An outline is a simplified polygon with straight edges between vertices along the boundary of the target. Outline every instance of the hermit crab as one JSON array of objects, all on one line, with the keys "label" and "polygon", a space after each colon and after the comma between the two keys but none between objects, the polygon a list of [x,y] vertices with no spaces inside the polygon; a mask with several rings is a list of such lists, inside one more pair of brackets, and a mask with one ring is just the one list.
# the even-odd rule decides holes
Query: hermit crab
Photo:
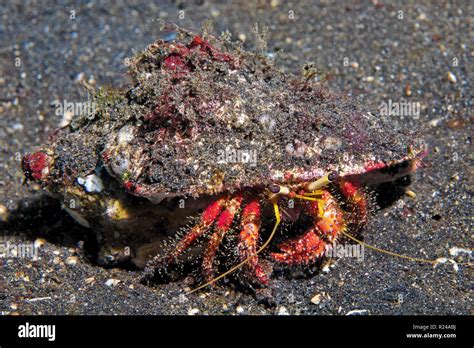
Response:
[{"label": "hermit crab", "polygon": [[[360,229],[369,218],[365,187],[393,181],[415,172],[427,150],[422,142],[405,131],[394,129],[379,114],[367,112],[347,95],[331,92],[321,83],[309,78],[285,74],[277,69],[263,52],[248,52],[225,37],[218,38],[205,34],[200,36],[176,27],[171,40],[159,39],[140,53],[126,61],[131,82],[125,90],[89,89],[93,106],[86,114],[77,115],[70,125],[56,132],[49,143],[23,157],[22,166],[27,179],[38,183],[51,194],[61,198],[64,208],[80,223],[94,229],[103,248],[99,256],[99,263],[112,266],[131,259],[139,268],[148,265],[145,277],[150,280],[159,272],[172,268],[185,253],[196,245],[201,245],[201,268],[205,283],[210,283],[239,268],[243,277],[254,284],[268,285],[270,275],[261,264],[262,257],[284,265],[306,265],[316,262],[347,231]],[[300,222],[304,226],[298,236],[280,236],[284,241],[276,245],[271,244],[272,236],[279,235],[279,221]],[[153,243],[164,235],[168,236],[167,243]],[[137,262],[139,254],[146,257]]]}]

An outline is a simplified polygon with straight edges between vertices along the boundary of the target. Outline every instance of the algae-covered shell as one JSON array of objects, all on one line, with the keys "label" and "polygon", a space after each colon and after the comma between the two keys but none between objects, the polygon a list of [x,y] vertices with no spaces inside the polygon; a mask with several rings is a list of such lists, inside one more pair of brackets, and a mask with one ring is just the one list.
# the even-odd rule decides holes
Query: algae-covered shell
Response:
[{"label": "algae-covered shell", "polygon": [[[387,180],[408,172],[425,150],[423,144],[408,133],[394,128],[376,112],[368,112],[346,95],[330,92],[319,82],[282,73],[267,60],[263,54],[246,52],[238,45],[209,36],[202,38],[179,28],[176,40],[169,42],[158,40],[126,63],[133,83],[124,92],[99,90],[95,92],[96,109],[93,117],[78,117],[73,126],[59,132],[53,142],[45,147],[55,157],[47,179],[36,173],[52,191],[99,171],[102,177],[106,172],[131,194],[146,197],[154,202],[178,195],[197,196],[279,183],[309,181],[321,177],[325,172],[336,171],[342,176],[368,174],[365,180]],[[29,169],[27,160],[24,168]]]}]

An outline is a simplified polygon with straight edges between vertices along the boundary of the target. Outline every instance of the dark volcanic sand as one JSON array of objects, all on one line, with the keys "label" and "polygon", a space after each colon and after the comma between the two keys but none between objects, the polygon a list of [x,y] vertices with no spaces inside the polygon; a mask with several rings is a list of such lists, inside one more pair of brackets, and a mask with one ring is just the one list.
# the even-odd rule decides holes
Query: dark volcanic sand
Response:
[{"label": "dark volcanic sand", "polygon": [[[430,266],[396,258],[366,250],[363,262],[353,258],[332,259],[328,272],[315,270],[312,274],[276,274],[272,284],[276,303],[273,308],[258,304],[253,296],[237,291],[225,284],[198,294],[183,295],[186,281],[147,287],[136,283],[138,273],[119,269],[107,270],[92,264],[76,245],[79,240],[85,241],[87,255],[92,252],[91,239],[57,204],[22,185],[18,156],[44,142],[61,121],[63,115],[54,115],[53,100],[85,100],[84,90],[74,81],[82,76],[91,83],[120,87],[125,81],[123,59],[142,49],[159,35],[158,17],[198,31],[206,17],[213,20],[215,34],[226,29],[236,38],[245,36],[245,48],[252,49],[256,46],[252,29],[255,23],[269,27],[267,51],[271,54],[283,50],[275,59],[277,65],[296,74],[306,61],[313,61],[334,90],[346,89],[369,109],[376,110],[382,102],[420,102],[420,116],[390,116],[394,127],[419,128],[430,149],[425,165],[413,178],[411,189],[416,192],[416,199],[405,197],[377,214],[363,235],[367,243],[420,258],[452,257],[448,251],[454,247],[467,249],[472,246],[471,218],[472,182],[472,108],[470,78],[474,56],[473,5],[468,1],[452,4],[427,1],[400,5],[383,2],[376,5],[363,3],[315,4],[311,2],[297,2],[291,6],[280,0],[263,5],[250,4],[246,1],[230,3],[179,5],[166,2],[161,7],[146,3],[130,6],[118,2],[78,6],[65,3],[40,8],[10,1],[1,5],[0,37],[1,145],[0,203],[9,209],[10,225],[0,225],[10,243],[46,238],[48,242],[40,249],[39,260],[12,258],[0,260],[0,313],[39,314],[275,314],[345,314],[355,309],[367,314],[471,314],[470,271],[461,265],[457,273],[451,265]],[[77,264],[66,264],[72,254],[78,254]],[[120,280],[116,285],[105,285],[108,279]],[[466,253],[459,253],[458,261],[467,260]],[[315,295],[319,295],[319,304],[310,302]]]}]

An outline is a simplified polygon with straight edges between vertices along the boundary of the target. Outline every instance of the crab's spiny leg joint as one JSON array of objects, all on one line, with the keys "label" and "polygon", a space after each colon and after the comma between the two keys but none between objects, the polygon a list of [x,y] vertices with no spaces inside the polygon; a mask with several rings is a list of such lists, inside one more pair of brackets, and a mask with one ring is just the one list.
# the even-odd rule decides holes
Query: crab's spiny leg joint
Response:
[{"label": "crab's spiny leg joint", "polygon": [[192,228],[179,242],[176,246],[174,250],[170,254],[166,256],[165,261],[168,264],[172,263],[176,258],[180,255],[198,238],[204,234],[208,231],[223,209],[225,207],[226,199],[221,198],[208,205],[202,214],[200,223]]},{"label": "crab's spiny leg joint", "polygon": [[252,275],[256,276],[260,283],[265,284],[269,282],[268,277],[262,269],[258,262],[258,256],[256,255],[260,224],[261,210],[259,202],[255,200],[249,203],[243,210],[242,214],[241,229],[239,236],[239,242],[238,247],[240,259],[242,261],[249,259],[245,266],[246,266]]},{"label": "crab's spiny leg joint", "polygon": [[350,209],[353,215],[352,220],[353,223],[361,225],[367,222],[368,216],[367,200],[364,194],[357,184],[350,181],[344,180],[340,180],[339,187],[342,195],[346,198],[350,205]]},{"label": "crab's spiny leg joint", "polygon": [[215,230],[209,242],[204,255],[203,262],[203,271],[206,281],[210,281],[213,277],[214,271],[213,263],[218,249],[225,235],[230,229],[235,216],[237,213],[240,207],[242,199],[242,195],[239,195],[230,200],[228,204],[226,209],[221,213],[217,220]]}]

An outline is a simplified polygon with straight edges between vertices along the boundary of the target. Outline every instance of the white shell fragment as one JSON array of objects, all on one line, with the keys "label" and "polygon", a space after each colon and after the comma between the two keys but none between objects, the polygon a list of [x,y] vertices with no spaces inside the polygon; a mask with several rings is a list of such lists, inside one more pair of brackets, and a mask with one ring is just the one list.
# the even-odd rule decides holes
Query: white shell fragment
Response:
[{"label": "white shell fragment", "polygon": [[88,193],[100,193],[104,188],[102,181],[97,175],[93,174],[89,175],[85,178],[78,177],[77,179],[77,183],[83,187]]},{"label": "white shell fragment", "polygon": [[125,153],[122,153],[118,156],[112,161],[111,160],[110,166],[113,172],[118,175],[122,175],[122,174],[130,169],[131,163],[129,159],[128,158],[128,153],[123,152]]},{"label": "white shell fragment", "polygon": [[317,294],[311,298],[311,301],[312,303],[317,305],[321,303],[322,294],[321,296],[321,294]]},{"label": "white shell fragment", "polygon": [[433,267],[434,268],[435,268],[439,265],[437,264],[443,264],[449,261],[453,266],[454,271],[457,272],[459,271],[459,267],[456,261],[443,257],[439,258],[438,258],[434,261],[436,262]]},{"label": "white shell fragment", "polygon": [[290,315],[287,309],[285,308],[287,307],[281,306],[278,311],[278,315]]},{"label": "white shell fragment", "polygon": [[346,313],[346,316],[353,315],[369,315],[369,311],[365,309],[361,309],[363,310],[352,310]]},{"label": "white shell fragment", "polygon": [[125,125],[127,126],[122,127],[118,133],[117,136],[117,140],[119,144],[127,144],[131,142],[134,138],[134,127],[130,125]]},{"label": "white shell fragment", "polygon": [[105,282],[106,287],[107,286],[115,286],[119,284],[120,282],[120,280],[118,279],[111,278],[109,279]]},{"label": "white shell fragment", "polygon": [[453,247],[449,249],[449,252],[451,256],[456,257],[460,254],[463,253],[467,254],[470,257],[472,257],[472,251],[468,249],[465,248]]},{"label": "white shell fragment", "polygon": [[195,308],[192,308],[188,310],[188,315],[197,315],[199,313],[199,309]]}]

